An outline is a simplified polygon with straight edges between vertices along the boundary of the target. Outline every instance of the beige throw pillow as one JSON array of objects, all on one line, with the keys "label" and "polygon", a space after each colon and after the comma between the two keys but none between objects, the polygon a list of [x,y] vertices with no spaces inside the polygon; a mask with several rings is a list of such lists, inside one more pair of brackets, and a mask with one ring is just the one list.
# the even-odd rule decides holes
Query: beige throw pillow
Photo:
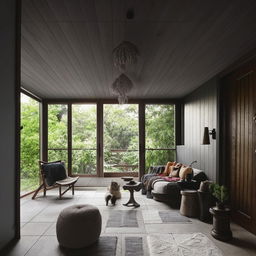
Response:
[{"label": "beige throw pillow", "polygon": [[185,166],[183,165],[180,170],[179,175],[180,178],[182,179],[186,179],[187,174],[191,174],[192,172],[192,168],[187,166]]}]

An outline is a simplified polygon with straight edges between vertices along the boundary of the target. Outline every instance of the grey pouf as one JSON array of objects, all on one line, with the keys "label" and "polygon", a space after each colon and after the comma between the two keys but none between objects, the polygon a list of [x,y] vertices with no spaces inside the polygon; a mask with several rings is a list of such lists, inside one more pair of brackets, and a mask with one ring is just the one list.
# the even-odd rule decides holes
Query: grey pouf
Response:
[{"label": "grey pouf", "polygon": [[102,222],[101,215],[97,207],[87,204],[75,205],[68,207],[61,211],[58,218],[56,226],[57,238],[60,245],[67,248],[82,248],[88,246],[97,241],[100,235],[101,231]]}]

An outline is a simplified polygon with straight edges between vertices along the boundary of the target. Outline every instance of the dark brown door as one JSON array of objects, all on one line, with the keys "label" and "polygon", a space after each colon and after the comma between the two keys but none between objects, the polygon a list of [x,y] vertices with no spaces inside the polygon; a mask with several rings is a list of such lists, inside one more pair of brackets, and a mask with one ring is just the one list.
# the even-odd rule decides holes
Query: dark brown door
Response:
[{"label": "dark brown door", "polygon": [[250,231],[256,234],[256,161],[256,107],[256,61],[252,61],[225,78],[223,87],[225,91],[224,105],[226,110],[225,120],[224,120],[226,129],[224,143],[226,143],[225,151],[226,159],[225,167],[228,174],[228,180],[230,191],[231,204],[233,216],[233,220]]}]

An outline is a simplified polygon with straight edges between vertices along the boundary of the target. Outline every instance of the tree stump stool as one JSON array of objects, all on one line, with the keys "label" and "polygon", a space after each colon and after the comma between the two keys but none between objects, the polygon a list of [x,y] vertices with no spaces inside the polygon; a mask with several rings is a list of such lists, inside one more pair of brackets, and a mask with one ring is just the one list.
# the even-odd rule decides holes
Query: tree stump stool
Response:
[{"label": "tree stump stool", "polygon": [[212,216],[209,210],[209,209],[215,205],[215,200],[211,193],[209,192],[205,192],[198,190],[199,203],[200,209],[200,215],[199,219],[204,222],[212,222]]},{"label": "tree stump stool", "polygon": [[190,217],[198,217],[199,215],[199,207],[198,194],[196,190],[182,190],[181,193],[182,196],[180,209],[180,213],[185,216]]}]

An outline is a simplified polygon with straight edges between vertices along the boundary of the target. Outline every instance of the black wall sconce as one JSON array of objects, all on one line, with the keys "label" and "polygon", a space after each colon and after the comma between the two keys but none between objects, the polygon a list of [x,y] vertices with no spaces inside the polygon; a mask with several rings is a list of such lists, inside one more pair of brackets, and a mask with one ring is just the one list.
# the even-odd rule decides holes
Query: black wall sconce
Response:
[{"label": "black wall sconce", "polygon": [[210,134],[212,137],[212,139],[216,139],[216,129],[209,130],[209,128],[208,127],[204,127],[203,142],[202,144],[205,145],[209,145],[210,143]]}]

